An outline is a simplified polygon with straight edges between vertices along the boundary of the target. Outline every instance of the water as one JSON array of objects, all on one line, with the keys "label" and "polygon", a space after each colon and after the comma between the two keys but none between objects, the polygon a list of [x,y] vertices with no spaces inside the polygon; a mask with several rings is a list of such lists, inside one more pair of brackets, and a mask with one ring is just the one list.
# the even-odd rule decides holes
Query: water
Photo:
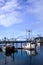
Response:
[{"label": "water", "polygon": [[43,46],[39,47],[38,46],[36,50],[28,51],[30,50],[25,50],[17,49],[19,50],[10,56],[3,55],[5,54],[1,52],[0,53],[0,65],[43,65]]}]

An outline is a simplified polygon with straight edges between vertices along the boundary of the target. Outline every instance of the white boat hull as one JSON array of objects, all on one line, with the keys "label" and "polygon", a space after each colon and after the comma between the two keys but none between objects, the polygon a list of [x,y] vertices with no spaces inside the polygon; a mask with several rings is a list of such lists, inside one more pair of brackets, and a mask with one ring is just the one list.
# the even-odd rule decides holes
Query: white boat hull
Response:
[{"label": "white boat hull", "polygon": [[36,45],[34,44],[29,43],[28,45],[24,46],[22,46],[22,48],[27,49],[35,49],[36,47]]},{"label": "white boat hull", "polygon": [[6,51],[6,47],[2,46],[2,51],[5,52]]}]

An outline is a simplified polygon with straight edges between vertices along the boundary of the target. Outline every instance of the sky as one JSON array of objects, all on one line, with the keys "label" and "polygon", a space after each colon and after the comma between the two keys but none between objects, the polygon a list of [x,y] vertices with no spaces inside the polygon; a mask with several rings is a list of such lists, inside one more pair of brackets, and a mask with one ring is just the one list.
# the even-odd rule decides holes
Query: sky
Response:
[{"label": "sky", "polygon": [[0,38],[6,37],[10,38],[8,37],[12,38],[11,37],[26,36],[26,30],[32,30],[32,34],[33,36],[38,35],[43,35],[43,0],[0,0]]}]

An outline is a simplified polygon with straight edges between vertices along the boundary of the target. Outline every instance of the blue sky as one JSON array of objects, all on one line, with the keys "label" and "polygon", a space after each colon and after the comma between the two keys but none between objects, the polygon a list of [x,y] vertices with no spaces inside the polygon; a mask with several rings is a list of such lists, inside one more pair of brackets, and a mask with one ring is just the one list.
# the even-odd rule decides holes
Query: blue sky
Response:
[{"label": "blue sky", "polygon": [[13,37],[22,36],[26,35],[26,29],[29,30],[29,29],[33,31],[32,32],[33,36],[38,34],[43,35],[43,0],[0,0],[0,38],[5,36],[8,37]]}]

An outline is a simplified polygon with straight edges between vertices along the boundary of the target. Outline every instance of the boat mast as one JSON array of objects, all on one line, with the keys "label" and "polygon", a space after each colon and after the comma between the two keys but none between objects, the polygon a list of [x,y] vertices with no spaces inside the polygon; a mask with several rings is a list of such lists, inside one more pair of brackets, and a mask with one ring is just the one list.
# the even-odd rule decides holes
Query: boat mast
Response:
[{"label": "boat mast", "polygon": [[29,41],[31,38],[31,32],[33,31],[29,30],[28,29],[28,33]]}]

